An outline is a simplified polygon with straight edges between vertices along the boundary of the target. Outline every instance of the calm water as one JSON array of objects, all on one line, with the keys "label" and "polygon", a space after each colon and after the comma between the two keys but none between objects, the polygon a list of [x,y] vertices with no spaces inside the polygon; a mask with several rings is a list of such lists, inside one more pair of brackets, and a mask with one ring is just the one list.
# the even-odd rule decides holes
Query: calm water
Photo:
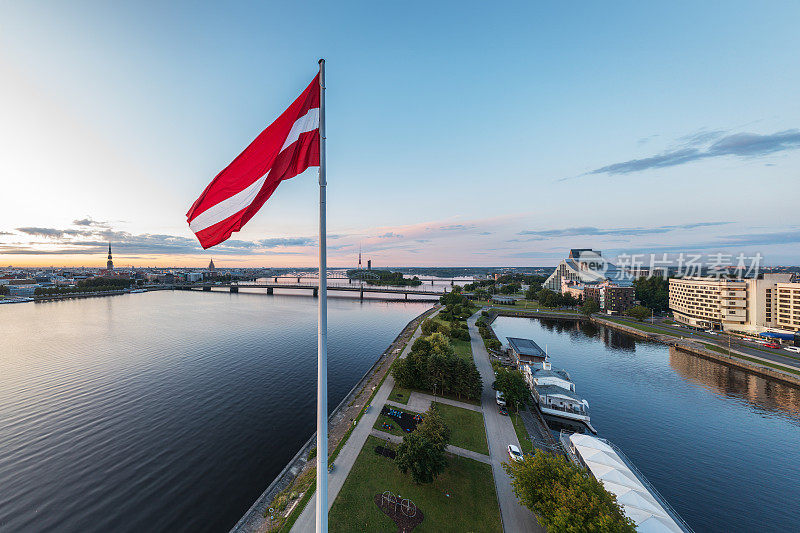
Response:
[{"label": "calm water", "polygon": [[619,446],[695,531],[800,531],[800,389],[667,348],[663,345],[644,342],[605,328],[558,321],[500,317],[493,324],[498,336],[529,337],[548,350],[554,367],[567,368],[576,384],[577,392],[589,400],[593,425],[601,435]]},{"label": "calm water", "polygon": [[[103,298],[0,306],[0,531],[128,532],[189,531],[228,531],[314,431],[316,375],[316,300],[311,297],[165,291]],[[333,298],[329,299],[329,403],[333,409],[409,321],[430,305],[418,303],[389,303]]]}]

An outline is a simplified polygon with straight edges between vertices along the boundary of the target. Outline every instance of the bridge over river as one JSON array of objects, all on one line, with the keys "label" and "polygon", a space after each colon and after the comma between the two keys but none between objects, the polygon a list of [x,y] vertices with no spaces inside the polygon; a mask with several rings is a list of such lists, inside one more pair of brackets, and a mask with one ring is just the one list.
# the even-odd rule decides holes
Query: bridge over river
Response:
[{"label": "bridge over river", "polygon": [[[345,278],[336,278],[328,277],[327,290],[358,293],[360,299],[364,300],[364,294],[402,295],[404,300],[409,300],[409,295],[415,296],[414,301],[427,300],[434,300],[448,292],[447,286],[438,285],[398,286],[372,285],[356,280]],[[318,282],[316,277],[285,277],[267,278],[271,281],[216,283],[204,282],[180,284],[173,285],[174,289],[211,291],[213,289],[226,289],[234,293],[239,292],[240,289],[266,289],[266,294],[274,294],[275,289],[284,289],[310,291],[314,297],[318,296]],[[335,280],[349,280],[346,284]],[[418,298],[418,296],[426,296],[430,298]]]}]

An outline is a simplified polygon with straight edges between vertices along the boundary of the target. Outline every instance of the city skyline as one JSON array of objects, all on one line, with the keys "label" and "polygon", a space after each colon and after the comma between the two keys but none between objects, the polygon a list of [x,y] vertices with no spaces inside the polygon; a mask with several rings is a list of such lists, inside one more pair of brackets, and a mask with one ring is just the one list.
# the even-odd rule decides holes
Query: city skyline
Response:
[{"label": "city skyline", "polygon": [[[0,59],[2,120],[0,170],[7,199],[0,213],[0,264],[19,266],[102,266],[111,240],[117,266],[203,266],[214,256],[222,267],[313,266],[316,261],[316,169],[283,183],[269,204],[239,234],[204,252],[185,223],[185,212],[207,183],[286,107],[313,75],[318,56],[328,59],[329,265],[352,266],[360,248],[380,266],[553,266],[573,247],[599,248],[607,257],[635,253],[713,252],[762,254],[765,265],[800,264],[800,215],[795,208],[800,168],[800,108],[795,95],[800,76],[795,66],[797,5],[786,2],[765,10],[745,3],[723,10],[693,4],[562,7],[515,6],[502,13],[474,6],[428,6],[423,19],[412,6],[367,10],[357,7],[193,6],[189,4],[120,6],[43,4],[3,6]],[[293,25],[275,22],[304,20],[302,40]]]}]

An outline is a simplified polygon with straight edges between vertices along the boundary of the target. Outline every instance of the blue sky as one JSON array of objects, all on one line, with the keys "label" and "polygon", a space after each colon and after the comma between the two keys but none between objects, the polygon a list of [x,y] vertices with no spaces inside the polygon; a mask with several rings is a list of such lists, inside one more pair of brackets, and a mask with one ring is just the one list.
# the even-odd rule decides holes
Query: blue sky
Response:
[{"label": "blue sky", "polygon": [[103,264],[102,240],[114,240],[119,264],[205,264],[212,255],[220,265],[312,265],[315,259],[316,181],[312,170],[283,184],[258,215],[228,245],[202,252],[185,223],[185,212],[207,183],[295,98],[314,75],[317,57],[327,58],[329,221],[331,263],[342,266],[353,264],[360,244],[377,265],[553,265],[572,247],[593,247],[609,254],[693,251],[762,253],[769,264],[800,263],[800,106],[799,3],[701,2],[581,4],[395,3],[180,3],[22,2],[0,6],[0,146],[0,177],[8,199],[0,215],[0,264]]}]

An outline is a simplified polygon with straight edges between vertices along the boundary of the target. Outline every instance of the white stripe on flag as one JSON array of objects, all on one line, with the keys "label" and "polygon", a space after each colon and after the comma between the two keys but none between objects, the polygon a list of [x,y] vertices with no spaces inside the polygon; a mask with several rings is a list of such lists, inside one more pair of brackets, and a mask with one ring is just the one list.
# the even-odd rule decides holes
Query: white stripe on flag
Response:
[{"label": "white stripe on flag", "polygon": [[304,116],[299,118],[294,124],[287,138],[280,151],[284,150],[293,143],[297,141],[302,133],[313,131],[319,128],[319,108],[311,108]]},{"label": "white stripe on flag", "polygon": [[234,195],[212,206],[195,217],[189,224],[191,230],[196,233],[216,224],[237,213],[252,203],[264,184],[269,172],[268,172],[245,189]]}]

